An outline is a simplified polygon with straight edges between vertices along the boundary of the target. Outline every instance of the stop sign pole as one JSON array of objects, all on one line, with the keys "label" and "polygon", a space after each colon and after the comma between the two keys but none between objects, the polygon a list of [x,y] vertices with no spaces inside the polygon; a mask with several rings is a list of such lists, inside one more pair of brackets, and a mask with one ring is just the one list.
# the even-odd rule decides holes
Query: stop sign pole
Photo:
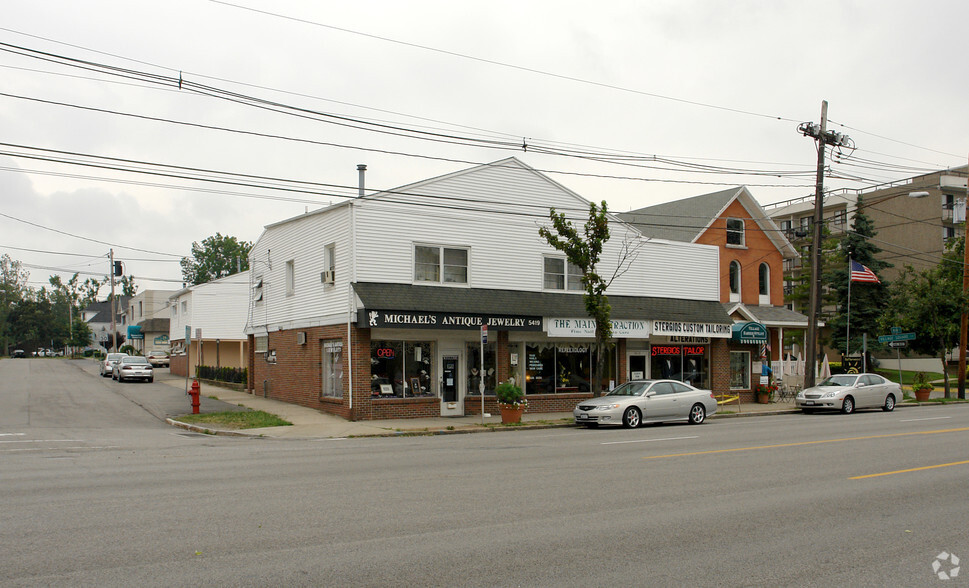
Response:
[{"label": "stop sign pole", "polygon": [[485,404],[484,393],[485,389],[484,378],[485,374],[484,365],[484,350],[487,343],[488,333],[488,329],[486,324],[482,324],[481,329],[480,362],[479,367],[479,391],[481,398],[481,412],[482,424],[484,423],[485,413]]}]

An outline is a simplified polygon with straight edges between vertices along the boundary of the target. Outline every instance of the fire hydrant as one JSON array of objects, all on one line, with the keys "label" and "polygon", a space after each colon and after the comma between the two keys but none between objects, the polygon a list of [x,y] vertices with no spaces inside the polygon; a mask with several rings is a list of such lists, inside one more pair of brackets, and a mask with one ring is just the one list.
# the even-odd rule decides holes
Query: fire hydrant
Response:
[{"label": "fire hydrant", "polygon": [[197,380],[193,380],[189,394],[190,394],[192,403],[193,414],[199,414],[200,400],[200,386]]}]

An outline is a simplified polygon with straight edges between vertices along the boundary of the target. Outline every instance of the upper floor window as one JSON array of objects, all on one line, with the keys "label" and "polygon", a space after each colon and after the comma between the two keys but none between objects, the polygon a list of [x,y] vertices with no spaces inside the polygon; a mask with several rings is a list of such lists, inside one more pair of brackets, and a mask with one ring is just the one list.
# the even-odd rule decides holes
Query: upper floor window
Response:
[{"label": "upper floor window", "polygon": [[577,266],[568,262],[564,258],[548,257],[544,257],[544,272],[543,283],[545,289],[579,291],[583,290],[581,269]]},{"label": "upper floor window", "polygon": [[290,260],[286,262],[286,267],[285,269],[286,273],[285,277],[286,293],[287,296],[292,296],[295,292],[295,260]]},{"label": "upper floor window", "polygon": [[181,311],[183,315],[187,313],[188,311],[188,307],[187,300],[183,301],[181,301]]},{"label": "upper floor window", "polygon": [[845,210],[835,211],[833,218],[833,225],[838,228],[841,228],[845,226],[847,221],[847,215]]},{"label": "upper floor window", "polygon": [[263,277],[261,276],[256,277],[252,295],[253,297],[253,301],[257,303],[262,302],[264,297],[263,282]]},{"label": "upper floor window", "polygon": [[770,269],[767,263],[761,263],[759,267],[759,304],[770,304]]},{"label": "upper floor window", "polygon": [[729,245],[735,245],[742,246],[745,244],[744,225],[743,219],[731,218],[726,219],[726,243]]},{"label": "upper floor window", "polygon": [[468,284],[468,249],[433,246],[415,246],[415,281],[426,282],[464,284]]},{"label": "upper floor window", "polygon": [[740,302],[741,282],[741,267],[738,261],[735,260],[730,262],[729,269],[729,277],[730,299],[731,302]]},{"label": "upper floor window", "polygon": [[335,281],[335,258],[336,260],[335,244],[330,244],[324,248],[324,266],[323,283],[328,284],[333,284]]}]

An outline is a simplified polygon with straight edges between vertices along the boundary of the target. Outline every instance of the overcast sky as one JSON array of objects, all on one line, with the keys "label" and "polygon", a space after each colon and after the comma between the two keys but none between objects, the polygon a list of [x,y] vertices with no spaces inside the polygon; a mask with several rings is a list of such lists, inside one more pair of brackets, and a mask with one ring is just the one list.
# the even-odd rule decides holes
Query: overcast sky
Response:
[{"label": "overcast sky", "polygon": [[[367,188],[387,189],[514,155],[590,200],[606,200],[613,211],[623,211],[745,184],[762,204],[813,194],[817,153],[813,142],[796,131],[801,121],[819,121],[822,100],[829,101],[829,127],[850,136],[856,148],[845,162],[833,162],[826,188],[860,188],[966,163],[969,152],[966,61],[969,3],[962,1],[608,1],[325,1],[183,0],[147,3],[124,0],[5,2],[0,42],[0,252],[27,263],[32,287],[45,285],[51,272],[107,274],[107,253],[112,246],[140,288],[180,288],[179,256],[188,255],[192,244],[218,232],[255,242],[265,225],[354,195],[359,162],[368,165]],[[297,192],[116,171],[119,163],[94,156],[219,172],[315,183]],[[33,159],[38,155],[82,162],[76,165]],[[250,99],[275,102],[275,112],[253,105]],[[689,166],[714,167],[718,173],[697,172]],[[242,95],[248,104],[226,100],[228,94]]]}]

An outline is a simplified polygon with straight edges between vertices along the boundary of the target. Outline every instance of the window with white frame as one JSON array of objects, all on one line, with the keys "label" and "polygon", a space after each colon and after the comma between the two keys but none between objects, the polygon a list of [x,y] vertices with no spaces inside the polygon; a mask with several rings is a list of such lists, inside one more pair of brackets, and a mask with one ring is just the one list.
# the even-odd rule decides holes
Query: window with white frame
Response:
[{"label": "window with white frame", "polygon": [[324,283],[334,284],[335,280],[335,267],[336,251],[335,253],[336,245],[334,244],[330,244],[325,247],[324,252]]},{"label": "window with white frame", "polygon": [[286,263],[285,273],[286,295],[291,297],[295,292],[295,260],[289,260]]},{"label": "window with white frame", "polygon": [[321,398],[342,398],[343,394],[343,341],[338,340],[323,340],[322,345],[322,383]]},{"label": "window with white frame", "polygon": [[183,315],[187,313],[188,311],[188,307],[187,300],[183,300],[182,302],[181,300],[181,311]]},{"label": "window with white frame", "polygon": [[414,279],[418,282],[426,282],[460,284],[468,284],[468,268],[469,250],[465,248],[454,248],[438,246],[416,245],[415,250],[415,268]]},{"label": "window with white frame", "polygon": [[759,304],[770,304],[770,269],[768,263],[761,263],[759,267]]},{"label": "window with white frame", "polygon": [[741,264],[735,260],[730,262],[729,267],[729,279],[730,301],[733,302],[739,302],[741,298]]},{"label": "window with white frame", "polygon": [[583,291],[581,268],[568,262],[564,258],[552,257],[545,257],[544,262],[543,285],[544,289],[555,290]]},{"label": "window with white frame", "polygon": [[744,246],[745,242],[744,220],[737,218],[728,218],[726,221],[726,243],[729,245]]},{"label": "window with white frame", "polygon": [[255,278],[255,282],[253,288],[252,296],[254,303],[261,303],[264,298],[264,284],[262,275]]}]

